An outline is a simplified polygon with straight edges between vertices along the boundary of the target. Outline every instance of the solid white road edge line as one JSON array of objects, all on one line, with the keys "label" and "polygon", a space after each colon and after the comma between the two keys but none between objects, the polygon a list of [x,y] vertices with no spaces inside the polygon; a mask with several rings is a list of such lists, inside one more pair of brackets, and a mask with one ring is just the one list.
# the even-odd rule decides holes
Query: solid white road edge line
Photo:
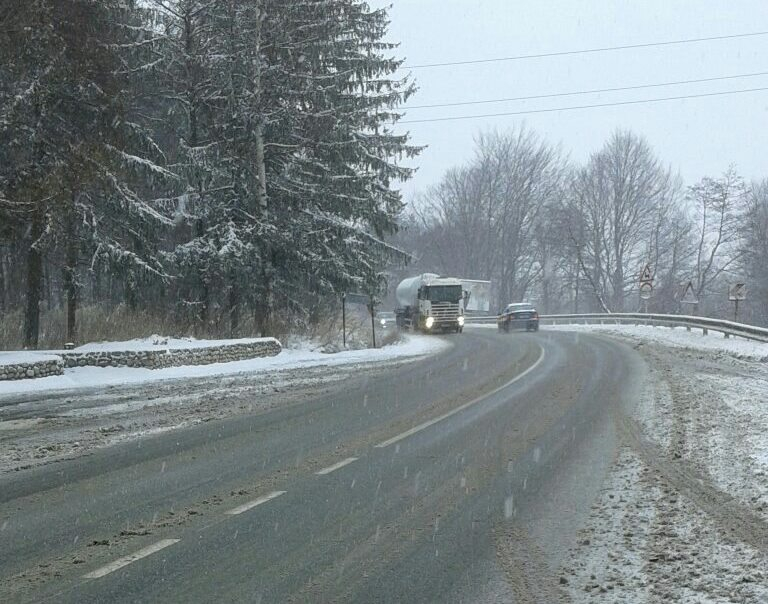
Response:
[{"label": "solid white road edge line", "polygon": [[233,515],[238,515],[255,507],[278,497],[286,493],[286,491],[273,491],[273,492],[241,505],[226,512],[224,514]]},{"label": "solid white road edge line", "polygon": [[509,381],[493,390],[462,405],[440,416],[427,421],[396,436],[375,445],[375,448],[385,448],[452,416],[482,401],[504,389],[521,379],[531,372],[543,361],[545,354],[543,347],[541,347],[541,353],[538,359],[527,369]]},{"label": "solid white road edge line", "polygon": [[359,459],[355,457],[349,457],[337,463],[325,468],[314,473],[317,475],[324,475],[328,474],[345,466]]},{"label": "solid white road edge line", "polygon": [[163,539],[132,554],[124,557],[84,575],[83,578],[90,579],[94,579],[102,577],[130,564],[163,549],[180,541],[179,539]]}]

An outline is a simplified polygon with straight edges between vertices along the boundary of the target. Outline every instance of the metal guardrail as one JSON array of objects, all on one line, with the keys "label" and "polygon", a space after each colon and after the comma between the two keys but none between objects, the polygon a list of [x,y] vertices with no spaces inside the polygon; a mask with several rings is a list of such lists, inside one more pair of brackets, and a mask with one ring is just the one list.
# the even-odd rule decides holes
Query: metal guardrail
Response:
[{"label": "metal guardrail", "polygon": [[[561,324],[621,324],[678,327],[685,327],[689,330],[694,329],[701,329],[705,336],[710,331],[721,333],[726,337],[735,336],[757,341],[768,342],[768,329],[730,321],[697,316],[633,313],[613,313],[607,314],[596,313],[592,314],[576,314],[540,315],[540,321],[544,324],[556,325]],[[488,317],[466,317],[466,324],[495,324],[496,316]]]}]

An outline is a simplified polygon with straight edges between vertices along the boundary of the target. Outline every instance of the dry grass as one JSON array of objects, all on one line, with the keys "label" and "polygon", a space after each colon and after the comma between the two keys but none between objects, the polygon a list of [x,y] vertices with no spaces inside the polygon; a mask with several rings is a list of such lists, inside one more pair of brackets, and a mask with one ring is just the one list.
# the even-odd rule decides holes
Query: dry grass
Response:
[{"label": "dry grass", "polygon": [[[179,336],[194,335],[187,329],[178,325],[172,315],[160,315],[144,312],[132,312],[121,305],[109,312],[100,307],[90,307],[81,309],[77,314],[78,330],[78,343],[108,340],[117,341],[146,337],[156,334]],[[39,344],[39,349],[58,349],[63,347],[66,342],[66,321],[64,309],[41,312]],[[3,316],[0,320],[0,350],[17,350],[23,348],[23,311],[17,310]]]},{"label": "dry grass", "polygon": [[[236,334],[231,334],[227,324],[213,324],[202,330],[196,326],[182,322],[172,313],[154,313],[143,311],[134,312],[122,305],[108,311],[101,306],[81,308],[78,313],[78,344],[102,341],[119,341],[149,337],[156,334],[174,337],[220,338],[237,337],[252,337],[257,333],[252,317],[244,317]],[[282,342],[288,342],[293,336],[308,337],[330,352],[343,349],[342,340],[342,323],[340,314],[328,317],[315,326],[303,327],[299,323],[282,322],[276,325],[276,337]],[[39,349],[61,349],[66,342],[66,322],[64,309],[42,312]],[[0,317],[0,350],[20,350],[23,346],[23,311],[17,310]],[[370,318],[347,313],[347,349],[369,348],[372,344]],[[400,338],[394,329],[385,333],[377,332],[377,346],[395,342]]]}]

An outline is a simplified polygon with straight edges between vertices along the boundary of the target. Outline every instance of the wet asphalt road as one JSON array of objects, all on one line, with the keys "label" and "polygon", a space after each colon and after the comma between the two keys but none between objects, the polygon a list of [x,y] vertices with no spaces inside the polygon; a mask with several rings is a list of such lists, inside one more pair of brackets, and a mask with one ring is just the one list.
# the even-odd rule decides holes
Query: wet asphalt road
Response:
[{"label": "wet asphalt road", "polygon": [[550,602],[557,598],[557,568],[617,451],[610,408],[632,404],[633,382],[641,372],[639,357],[625,345],[597,337],[555,332],[499,334],[487,329],[467,329],[448,352],[393,369],[381,376],[359,378],[321,396],[265,413],[204,424],[97,451],[86,457],[0,477],[0,601],[103,602]]}]

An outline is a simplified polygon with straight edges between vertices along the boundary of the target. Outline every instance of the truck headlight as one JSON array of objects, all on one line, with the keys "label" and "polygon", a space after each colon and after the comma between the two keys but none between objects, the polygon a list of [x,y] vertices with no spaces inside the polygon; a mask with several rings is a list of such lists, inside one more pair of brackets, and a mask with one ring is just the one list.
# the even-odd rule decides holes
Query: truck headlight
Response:
[{"label": "truck headlight", "polygon": [[386,321],[385,319],[381,319],[380,322],[381,325],[384,326],[386,325]]},{"label": "truck headlight", "polygon": [[434,324],[434,317],[430,316],[426,318],[425,325],[427,329],[431,329]]},{"label": "truck headlight", "polygon": [[463,326],[465,321],[465,317],[460,315],[457,320],[459,326]]}]

